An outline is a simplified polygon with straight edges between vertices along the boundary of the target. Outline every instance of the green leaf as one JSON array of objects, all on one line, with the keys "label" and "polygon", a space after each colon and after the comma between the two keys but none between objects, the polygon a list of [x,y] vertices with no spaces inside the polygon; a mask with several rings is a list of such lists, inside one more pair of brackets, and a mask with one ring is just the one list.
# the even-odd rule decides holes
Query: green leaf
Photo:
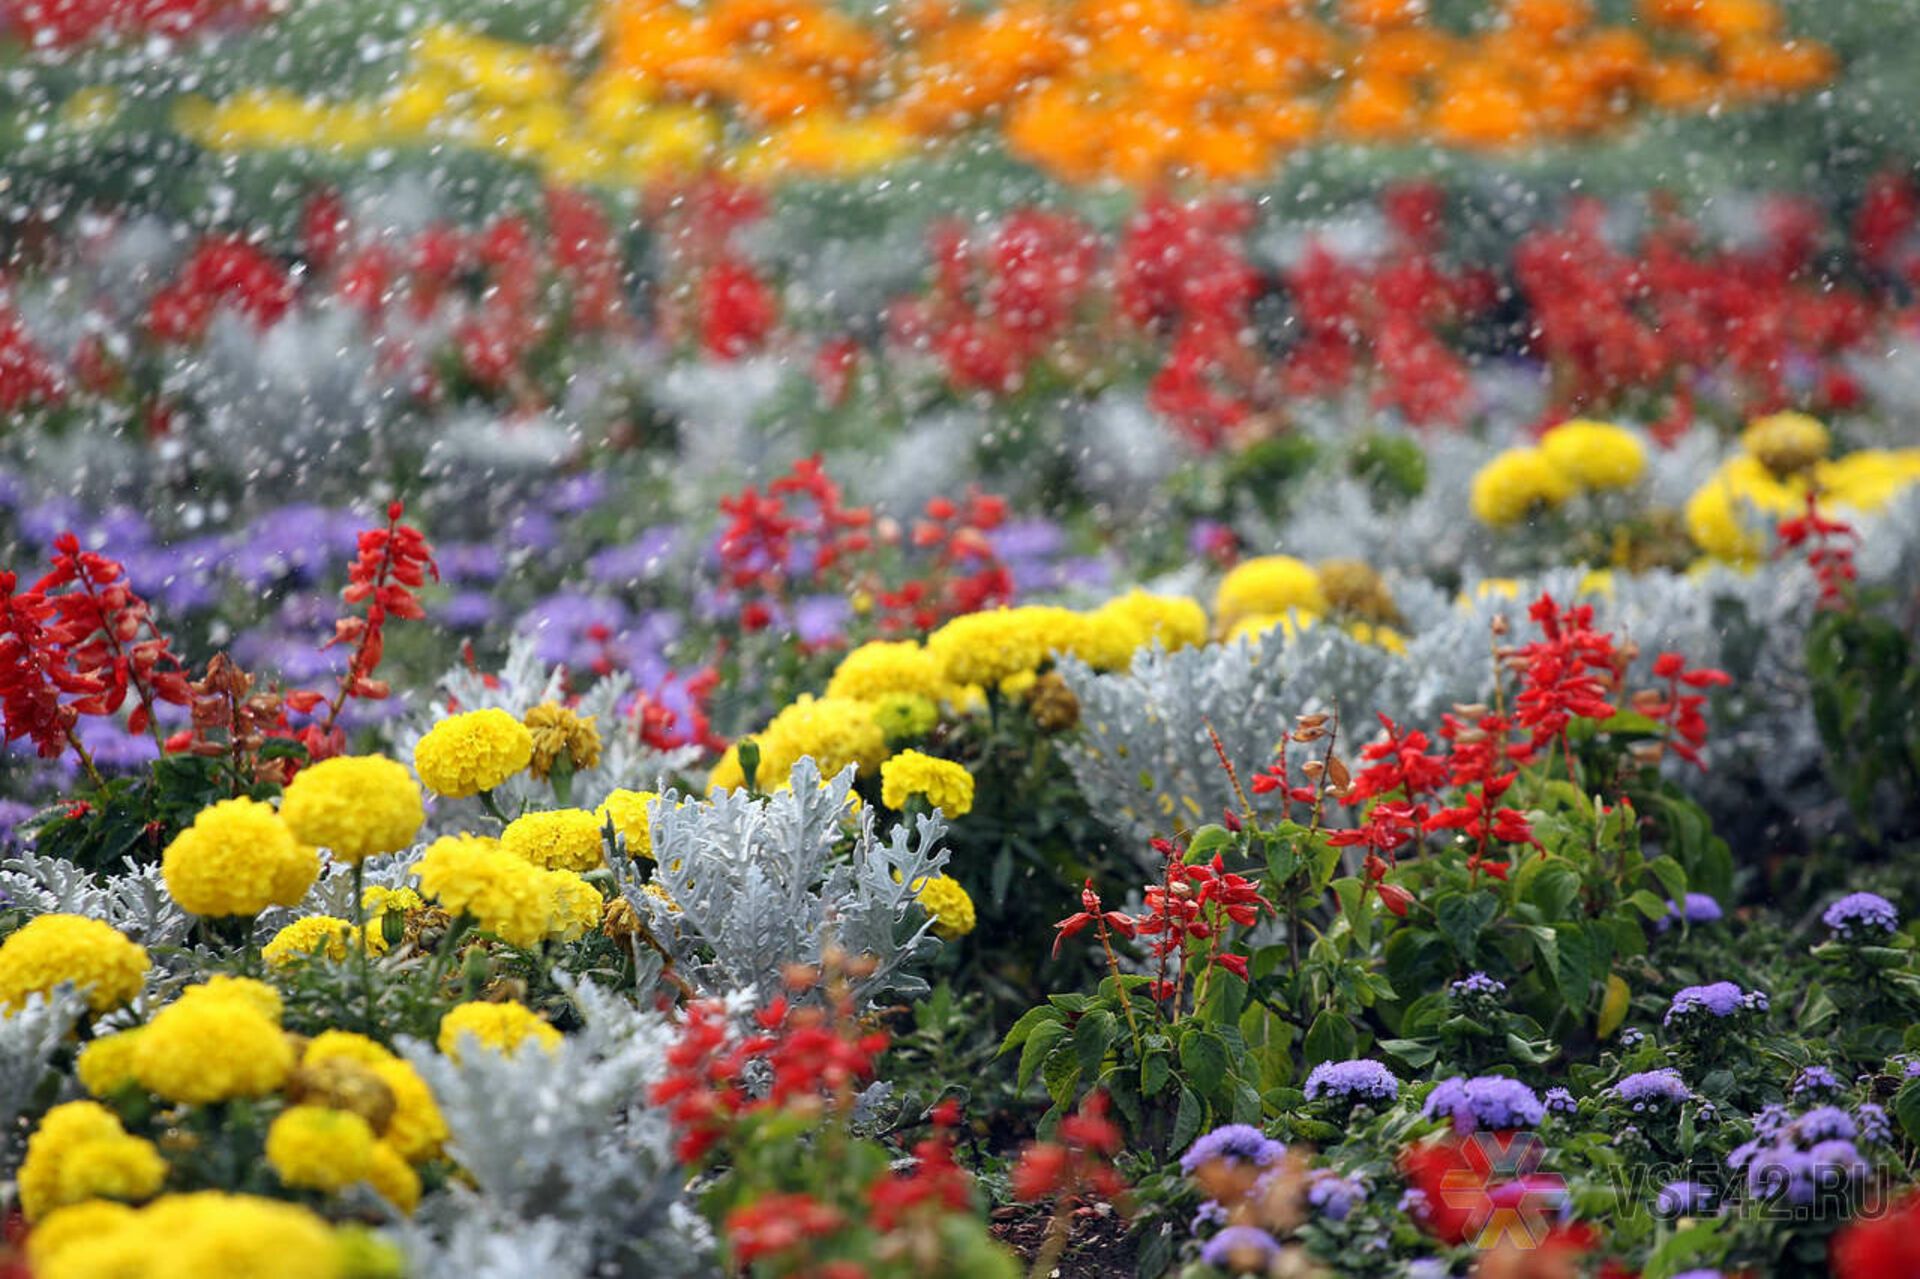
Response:
[{"label": "green leaf", "polygon": [[1198,1134],[1204,1108],[1191,1089],[1183,1084],[1181,1089],[1169,1146],[1175,1151],[1184,1151]]},{"label": "green leaf", "polygon": [[1669,910],[1665,902],[1648,889],[1638,889],[1627,898],[1627,902],[1638,910],[1649,920],[1659,920],[1668,916]]},{"label": "green leaf", "polygon": [[1431,1063],[1437,1056],[1437,1049],[1430,1044],[1408,1039],[1387,1039],[1379,1041],[1377,1047],[1403,1062],[1411,1069],[1420,1069]]},{"label": "green leaf", "polygon": [[1044,1085],[1055,1104],[1063,1109],[1071,1105],[1083,1072],[1077,1054],[1065,1052],[1054,1052],[1047,1057],[1041,1070]]},{"label": "green leaf", "polygon": [[1196,829],[1190,838],[1184,859],[1187,864],[1196,864],[1210,860],[1217,853],[1222,853],[1234,846],[1237,837],[1218,824],[1209,824]]},{"label": "green leaf", "polygon": [[1895,1097],[1893,1105],[1895,1115],[1910,1140],[1920,1141],[1920,1079],[1910,1079],[1904,1083]]},{"label": "green leaf", "polygon": [[1009,1030],[999,1050],[1001,1055],[1025,1043],[1036,1028],[1044,1022],[1060,1023],[1064,1017],[1058,1009],[1050,1005],[1038,1005],[1025,1012]]},{"label": "green leaf", "polygon": [[1041,1065],[1052,1053],[1054,1049],[1068,1034],[1068,1027],[1060,1021],[1042,1023],[1034,1027],[1024,1045],[1016,1076],[1016,1087],[1022,1090],[1026,1088]]},{"label": "green leaf", "polygon": [[1163,1053],[1149,1053],[1143,1061],[1141,1067],[1141,1091],[1144,1096],[1151,1097],[1158,1095],[1172,1076],[1169,1057]]},{"label": "green leaf", "polygon": [[1670,899],[1676,902],[1684,902],[1688,888],[1687,874],[1677,860],[1671,857],[1661,856],[1652,858],[1645,865],[1660,881]]},{"label": "green leaf", "polygon": [[1097,1075],[1109,1049],[1119,1032],[1119,1023],[1114,1014],[1103,1009],[1087,1014],[1074,1029],[1073,1040],[1076,1058],[1081,1072],[1089,1076]]},{"label": "green leaf", "polygon": [[1434,903],[1439,927],[1452,943],[1463,963],[1471,964],[1475,961],[1479,935],[1499,910],[1499,901],[1491,892],[1478,891],[1464,894],[1447,894]]},{"label": "green leaf", "polygon": [[1303,1047],[1303,1064],[1309,1068],[1322,1062],[1352,1059],[1356,1051],[1357,1041],[1353,1028],[1345,1016],[1328,1008],[1318,1014],[1308,1030]]},{"label": "green leaf", "polygon": [[1180,1044],[1180,1060],[1188,1081],[1201,1096],[1210,1099],[1220,1095],[1221,1087],[1228,1070],[1228,1051],[1225,1041],[1214,1032],[1204,1029],[1192,1029],[1182,1036]]}]

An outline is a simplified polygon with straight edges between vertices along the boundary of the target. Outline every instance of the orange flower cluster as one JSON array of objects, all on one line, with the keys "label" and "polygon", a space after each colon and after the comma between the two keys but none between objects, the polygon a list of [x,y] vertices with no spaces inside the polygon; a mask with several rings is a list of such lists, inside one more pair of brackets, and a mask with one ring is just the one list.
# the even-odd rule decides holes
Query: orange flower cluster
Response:
[{"label": "orange flower cluster", "polygon": [[671,0],[614,0],[609,15],[611,65],[664,96],[731,105],[753,124],[768,127],[807,115],[864,120],[922,138],[948,136],[986,123],[1001,128],[1014,153],[1072,182],[1111,177],[1146,185],[1185,173],[1228,180],[1267,174],[1290,149],[1315,141],[1418,142],[1479,149],[1591,134],[1644,110],[1695,111],[1804,92],[1831,77],[1835,58],[1824,45],[1786,35],[1776,0],[1643,0],[1637,23],[1597,25],[1589,0],[1497,0],[1478,31],[1466,35],[1428,21],[1423,0],[1010,0],[985,9],[962,9],[956,0],[926,0],[898,9],[887,28],[863,25],[822,0],[719,0],[694,10]]}]

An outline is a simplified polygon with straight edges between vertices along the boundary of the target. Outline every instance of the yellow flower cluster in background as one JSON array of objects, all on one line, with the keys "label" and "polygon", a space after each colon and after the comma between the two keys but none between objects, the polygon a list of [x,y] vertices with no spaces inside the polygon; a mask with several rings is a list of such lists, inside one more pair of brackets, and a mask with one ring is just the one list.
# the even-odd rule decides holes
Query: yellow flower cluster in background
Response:
[{"label": "yellow flower cluster in background", "polygon": [[903,750],[885,761],[881,768],[883,802],[890,808],[902,811],[913,798],[920,798],[949,818],[962,817],[972,810],[974,797],[974,778],[962,765],[914,750]]},{"label": "yellow flower cluster in background", "polygon": [[340,757],[324,760],[303,768],[285,788],[280,807],[281,818],[300,843],[324,847],[337,859],[356,863],[374,854],[394,852],[408,847],[426,818],[419,787],[403,765],[382,756]]},{"label": "yellow flower cluster in background", "polygon": [[315,850],[299,841],[271,805],[245,797],[216,802],[200,812],[190,826],[175,837],[162,856],[162,875],[168,891],[185,911],[201,916],[253,916],[270,905],[297,906],[318,876],[320,864]]},{"label": "yellow flower cluster in background", "polygon": [[[162,1197],[137,1210],[99,1199],[57,1211],[34,1230],[27,1243],[28,1258],[38,1279],[96,1279],[100,1276],[194,1276],[199,1279],[338,1279],[350,1273],[368,1273],[361,1264],[370,1245],[363,1229],[333,1227],[314,1212],[295,1204],[249,1195],[208,1191]],[[392,1274],[400,1271],[399,1257],[388,1257]]]},{"label": "yellow flower cluster in background", "polygon": [[1406,652],[1406,638],[1386,622],[1398,618],[1390,594],[1374,569],[1356,560],[1328,560],[1316,566],[1291,556],[1277,554],[1246,559],[1229,571],[1217,587],[1214,605],[1214,627],[1227,643],[1258,636],[1280,627],[1290,638],[1328,614],[1341,615],[1343,628],[1357,640],[1398,654]]},{"label": "yellow flower cluster in background", "polygon": [[1829,460],[1831,440],[1823,424],[1803,414],[1781,413],[1754,421],[1742,435],[1741,450],[1727,458],[1687,501],[1683,515],[1688,536],[1707,555],[1736,564],[1756,563],[1768,550],[1770,530],[1778,521],[1804,514],[1808,493],[1816,495],[1823,510],[1875,513],[1920,479],[1920,448],[1891,450],[1864,449]]},{"label": "yellow flower cluster in background", "polygon": [[534,749],[532,733],[522,722],[501,709],[491,708],[454,715],[440,721],[414,746],[414,765],[422,783],[434,793],[449,798],[464,798],[492,789],[531,764]]},{"label": "yellow flower cluster in background", "polygon": [[71,983],[85,995],[90,1011],[103,1014],[131,1002],[140,991],[151,962],[146,951],[108,924],[88,917],[66,914],[38,915],[0,943],[0,1013],[16,1012],[25,1006],[31,994],[49,995],[61,983]]},{"label": "yellow flower cluster in background", "polygon": [[1834,55],[1817,41],[1789,35],[1772,0],[1644,0],[1638,25],[1601,25],[1586,0],[1503,0],[1486,29],[1464,35],[1430,22],[1414,0],[1346,0],[1326,16],[1305,0],[1009,0],[977,8],[927,0],[866,24],[827,0],[613,0],[606,9],[602,58],[583,69],[556,50],[516,44],[443,23],[418,34],[398,82],[376,98],[333,102],[260,87],[215,103],[189,98],[176,109],[176,125],[203,145],[228,150],[300,146],[352,152],[399,144],[455,144],[537,164],[558,182],[632,184],[673,172],[722,167],[752,178],[849,175],[873,171],[931,143],[984,127],[1001,131],[1013,153],[1070,182],[1111,178],[1147,186],[1184,173],[1234,181],[1267,175],[1294,149],[1316,141],[1423,142],[1478,149],[1593,134],[1649,111],[1705,112],[1812,90],[1834,74]]},{"label": "yellow flower cluster in background", "polygon": [[1540,512],[1553,510],[1582,491],[1599,492],[1632,488],[1644,474],[1647,463],[1645,447],[1633,432],[1611,424],[1575,419],[1547,431],[1537,447],[1515,447],[1499,453],[1474,475],[1468,500],[1475,517],[1488,526],[1502,528],[1520,524]]},{"label": "yellow flower cluster in background", "polygon": [[451,915],[469,914],[481,930],[521,948],[531,948],[547,940],[572,941],[598,926],[605,904],[596,887],[571,870],[543,868],[505,848],[499,841],[476,835],[445,836],[429,846],[413,869],[423,895],[435,900]]},{"label": "yellow flower cluster in background", "polygon": [[436,1043],[443,1054],[458,1060],[465,1046],[476,1042],[480,1047],[511,1055],[518,1051],[521,1044],[531,1040],[550,1053],[559,1047],[562,1039],[560,1032],[525,1006],[515,1001],[470,1002],[457,1005],[442,1017]]},{"label": "yellow flower cluster in background", "polygon": [[21,1208],[29,1221],[37,1221],[56,1208],[95,1199],[138,1201],[154,1195],[165,1181],[168,1166],[152,1142],[128,1134],[116,1113],[93,1101],[73,1101],[49,1109],[30,1140],[18,1179]]}]

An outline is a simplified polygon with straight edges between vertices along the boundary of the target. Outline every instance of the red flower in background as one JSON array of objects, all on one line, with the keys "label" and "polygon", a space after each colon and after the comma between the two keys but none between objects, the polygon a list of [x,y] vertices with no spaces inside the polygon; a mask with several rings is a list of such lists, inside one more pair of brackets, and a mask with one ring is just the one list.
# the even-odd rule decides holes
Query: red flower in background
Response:
[{"label": "red flower in background", "polygon": [[284,266],[255,245],[234,236],[209,236],[202,240],[176,274],[174,281],[149,299],[146,325],[156,340],[176,342],[196,342],[203,338],[215,312],[224,307],[244,315],[260,330],[275,324],[293,304],[294,288],[290,274]]}]

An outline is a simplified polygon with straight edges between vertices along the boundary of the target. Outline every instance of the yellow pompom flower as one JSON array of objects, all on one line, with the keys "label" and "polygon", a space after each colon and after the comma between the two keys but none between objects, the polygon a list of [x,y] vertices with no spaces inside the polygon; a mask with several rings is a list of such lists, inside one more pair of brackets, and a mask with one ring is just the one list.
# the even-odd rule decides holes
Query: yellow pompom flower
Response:
[{"label": "yellow pompom flower", "polygon": [[1741,443],[1747,454],[1756,459],[1775,476],[1783,478],[1806,469],[1827,456],[1831,447],[1831,437],[1824,424],[1807,414],[1796,412],[1783,412],[1762,417],[1750,422],[1742,434]]},{"label": "yellow pompom flower", "polygon": [[523,721],[531,736],[532,748],[529,770],[537,780],[547,781],[556,762],[565,754],[576,771],[593,768],[600,760],[603,747],[594,716],[581,717],[555,702],[545,702],[529,710]]},{"label": "yellow pompom flower", "polygon": [[386,1062],[399,1060],[392,1052],[376,1041],[364,1035],[336,1029],[328,1029],[315,1036],[307,1042],[300,1058],[302,1066],[316,1065],[327,1060],[346,1060],[370,1067]]},{"label": "yellow pompom flower", "polygon": [[429,1087],[410,1063],[398,1058],[371,1063],[370,1069],[387,1087],[394,1100],[394,1110],[381,1134],[383,1140],[411,1162],[424,1162],[436,1156],[449,1135],[449,1130]]},{"label": "yellow pompom flower", "polygon": [[467,1002],[456,1006],[442,1017],[436,1044],[441,1052],[457,1061],[468,1041],[476,1041],[480,1047],[511,1055],[529,1039],[546,1051],[554,1051],[562,1041],[561,1033],[525,1006],[515,1001],[497,1002]]},{"label": "yellow pompom flower", "polygon": [[555,913],[548,932],[551,939],[563,942],[575,940],[598,928],[605,908],[605,900],[594,885],[573,871],[560,869],[543,872],[555,902]]},{"label": "yellow pompom flower", "polygon": [[126,1204],[104,1199],[94,1199],[56,1209],[34,1224],[25,1244],[28,1260],[34,1268],[33,1274],[44,1276],[50,1273],[49,1262],[55,1254],[72,1245],[122,1229],[135,1217],[135,1210]]},{"label": "yellow pompom flower", "polygon": [[94,1214],[88,1231],[62,1226],[53,1239],[30,1243],[37,1279],[286,1279],[343,1279],[339,1239],[320,1217],[297,1205],[258,1197],[205,1191],[159,1198],[143,1208],[120,1214]]},{"label": "yellow pompom flower", "polygon": [[133,1053],[134,1076],[144,1089],[175,1103],[200,1104],[271,1094],[284,1083],[294,1064],[294,1048],[279,1026],[246,998],[227,996],[184,997],[160,1011],[143,1030]]},{"label": "yellow pompom flower", "polygon": [[266,1158],[283,1185],[289,1188],[334,1192],[367,1179],[371,1168],[376,1137],[370,1124],[358,1113],[302,1103],[285,1109],[269,1127],[265,1147]]},{"label": "yellow pompom flower", "polygon": [[947,684],[996,686],[1006,677],[1037,669],[1048,658],[1051,635],[1039,608],[1001,608],[961,615],[947,622],[927,638],[927,650],[940,664]]},{"label": "yellow pompom flower", "polygon": [[1247,618],[1284,616],[1289,610],[1318,616],[1329,608],[1318,574],[1309,564],[1291,556],[1270,555],[1244,561],[1228,572],[1217,589],[1214,607],[1215,625],[1224,634],[1232,634],[1238,623]]},{"label": "yellow pompom flower", "polygon": [[738,744],[728,747],[711,769],[708,781],[708,793],[744,789],[747,781],[743,768],[739,761]]},{"label": "yellow pompom flower", "polygon": [[402,1155],[385,1141],[375,1141],[364,1179],[382,1198],[405,1215],[411,1215],[418,1206],[422,1189],[420,1178]]},{"label": "yellow pompom flower", "polygon": [[1756,458],[1742,455],[1729,459],[1689,498],[1683,510],[1683,520],[1690,538],[1703,550],[1718,558],[1736,563],[1754,562],[1765,552],[1765,533],[1773,519],[1798,513],[1804,502],[1805,487],[1783,483]]},{"label": "yellow pompom flower", "polygon": [[1406,637],[1396,629],[1384,625],[1354,620],[1345,629],[1354,639],[1364,644],[1369,644],[1403,657],[1407,651]]},{"label": "yellow pompom flower", "polygon": [[1196,600],[1183,596],[1156,595],[1137,588],[1102,605],[1096,614],[1117,613],[1130,618],[1143,632],[1148,643],[1157,641],[1168,652],[1205,643],[1207,633],[1206,612]]},{"label": "yellow pompom flower", "polygon": [[902,811],[913,797],[921,797],[949,818],[957,818],[971,812],[974,796],[974,778],[962,765],[913,750],[907,750],[894,755],[882,765],[882,799],[889,807]]},{"label": "yellow pompom flower", "polygon": [[145,950],[108,924],[81,915],[46,914],[35,917],[0,943],[0,1012],[23,1009],[32,993],[49,994],[62,983],[71,983],[84,994],[90,1011],[101,1014],[125,1005],[139,993],[151,964]]},{"label": "yellow pompom flower", "polygon": [[158,1190],[166,1177],[167,1166],[152,1143],[127,1134],[116,1113],[94,1101],[74,1101],[51,1108],[29,1140],[17,1183],[22,1210],[29,1221],[35,1221],[56,1208],[99,1198],[126,1200],[147,1198]]},{"label": "yellow pompom flower", "polygon": [[450,798],[464,798],[496,787],[510,777],[528,767],[533,755],[533,738],[527,727],[504,710],[490,708],[454,715],[439,722],[414,747],[414,765],[422,783],[434,793]]},{"label": "yellow pompom flower", "polygon": [[506,851],[533,865],[544,869],[591,870],[604,864],[600,818],[584,809],[561,809],[526,813],[507,825],[500,837],[500,845]]},{"label": "yellow pompom flower", "polygon": [[552,926],[557,903],[544,873],[517,857],[502,850],[495,840],[468,835],[443,837],[431,844],[413,869],[424,894],[436,900],[449,914],[470,914],[481,929],[517,946],[532,947],[544,939]]},{"label": "yellow pompom flower", "polygon": [[97,1098],[107,1096],[135,1081],[134,1066],[135,1053],[143,1028],[137,1027],[91,1040],[80,1050],[75,1063],[76,1074],[88,1093]]},{"label": "yellow pompom flower", "polygon": [[829,681],[826,690],[826,697],[876,701],[887,694],[911,694],[935,700],[943,696],[946,685],[941,663],[915,640],[870,642],[852,650],[842,659]]},{"label": "yellow pompom flower", "polygon": [[939,720],[939,710],[934,701],[924,696],[908,693],[882,694],[873,704],[873,716],[889,742],[918,738],[932,730]]},{"label": "yellow pompom flower", "polygon": [[975,906],[970,896],[958,881],[947,875],[942,874],[918,881],[915,886],[915,899],[933,919],[933,931],[943,939],[953,940],[972,932],[976,924]]},{"label": "yellow pompom flower", "polygon": [[1495,527],[1506,527],[1522,522],[1538,511],[1553,509],[1566,501],[1574,492],[1573,482],[1538,448],[1511,448],[1500,453],[1480,468],[1471,481],[1469,503],[1473,514],[1483,523]]},{"label": "yellow pompom flower", "polygon": [[592,814],[597,834],[610,818],[617,833],[623,837],[627,853],[634,858],[652,858],[652,844],[649,811],[650,804],[659,797],[656,792],[615,789]]},{"label": "yellow pompom flower", "polygon": [[327,759],[302,769],[287,786],[281,801],[280,816],[296,839],[305,844],[327,848],[336,859],[355,864],[372,855],[399,851],[409,846],[426,818],[419,786],[401,763],[381,756],[341,757]]},{"label": "yellow pompom flower", "polygon": [[283,1013],[283,1001],[277,989],[258,979],[216,973],[205,982],[184,988],[175,1003],[233,1000],[244,1003],[278,1026]]},{"label": "yellow pompom flower", "polygon": [[1068,653],[1096,670],[1123,670],[1129,667],[1134,653],[1148,643],[1148,631],[1128,613],[1103,609],[1087,614],[1070,614],[1060,620],[1061,632],[1052,650],[1058,653]]},{"label": "yellow pompom flower", "polygon": [[184,910],[202,916],[255,915],[270,905],[297,906],[319,874],[319,858],[312,848],[300,843],[270,805],[243,797],[217,802],[198,813],[192,825],[175,837],[163,854],[162,873],[169,892]]},{"label": "yellow pompom flower", "polygon": [[1580,419],[1559,423],[1541,437],[1540,448],[1551,465],[1582,488],[1593,490],[1625,489],[1637,484],[1645,472],[1647,461],[1645,447],[1631,431],[1613,424]]},{"label": "yellow pompom flower", "polygon": [[1318,614],[1293,612],[1285,615],[1257,614],[1248,616],[1236,621],[1223,638],[1227,644],[1246,639],[1256,639],[1278,628],[1289,639],[1296,638],[1301,631],[1311,627],[1318,619]]},{"label": "yellow pompom flower", "polygon": [[762,754],[759,782],[762,789],[775,790],[789,783],[792,768],[802,756],[814,758],[823,777],[835,776],[850,764],[867,773],[877,766],[885,753],[885,735],[872,716],[872,706],[867,702],[843,698],[816,698],[805,693],[776,715],[760,738]]},{"label": "yellow pompom flower", "polygon": [[348,921],[328,916],[308,916],[294,921],[280,929],[262,948],[262,957],[270,966],[289,967],[303,960],[322,956],[335,961],[345,960],[351,947],[359,945],[359,929]]},{"label": "yellow pompom flower", "polygon": [[1818,462],[1814,466],[1814,479],[1825,500],[1868,513],[1879,512],[1898,496],[1920,481],[1920,449],[1888,450],[1867,449],[1855,451],[1835,460]]}]

